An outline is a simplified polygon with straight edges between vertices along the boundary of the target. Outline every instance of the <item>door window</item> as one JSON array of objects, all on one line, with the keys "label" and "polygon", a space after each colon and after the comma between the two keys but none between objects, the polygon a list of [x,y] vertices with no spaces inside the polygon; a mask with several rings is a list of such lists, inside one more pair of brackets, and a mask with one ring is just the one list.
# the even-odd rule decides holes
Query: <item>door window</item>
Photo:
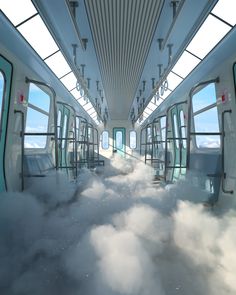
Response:
[{"label": "door window", "polygon": [[104,149],[108,149],[109,147],[109,135],[108,131],[103,131],[102,134],[102,148]]},{"label": "door window", "polygon": [[1,121],[3,108],[4,102],[4,98],[3,100],[4,94],[4,89],[5,85],[3,73],[0,70],[0,139],[1,137]]},{"label": "door window", "polygon": [[[28,105],[26,123],[26,133],[47,133],[48,131],[49,116],[50,102],[50,96],[44,91],[33,83],[30,83],[29,92]],[[25,148],[46,148],[47,137],[46,135],[29,135],[25,137]]]}]

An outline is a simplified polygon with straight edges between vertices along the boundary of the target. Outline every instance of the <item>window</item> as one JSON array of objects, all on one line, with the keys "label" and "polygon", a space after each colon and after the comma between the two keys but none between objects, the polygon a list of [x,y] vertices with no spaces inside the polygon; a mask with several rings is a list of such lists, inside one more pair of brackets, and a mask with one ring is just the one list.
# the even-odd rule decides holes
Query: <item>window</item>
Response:
[{"label": "window", "polygon": [[231,28],[231,27],[226,24],[215,17],[211,15],[209,15],[190,43],[186,49],[200,58],[203,59],[217,44],[228,32]]},{"label": "window", "polygon": [[64,150],[65,146],[66,140],[65,138],[67,137],[67,130],[68,120],[68,116],[66,113],[64,116],[64,119],[62,131],[62,138],[63,138],[62,143],[62,147]]},{"label": "window", "polygon": [[[26,127],[25,132],[30,133],[47,133],[48,131],[49,112],[50,106],[50,96],[45,92],[34,84],[31,83],[29,90],[28,105],[26,123]],[[45,148],[46,144],[47,137],[43,135],[44,136],[38,135],[29,135],[25,137],[25,148]]]},{"label": "window", "polygon": [[184,78],[200,63],[200,59],[199,59],[186,51],[185,50],[171,71]]},{"label": "window", "polygon": [[147,141],[148,142],[152,142],[152,128],[151,127],[147,127],[147,139],[146,137]]},{"label": "window", "polygon": [[61,121],[62,113],[60,109],[58,112],[57,120],[57,124],[58,138],[60,138],[61,134]]},{"label": "window", "polygon": [[174,129],[174,133],[176,148],[179,148],[179,139],[176,138],[179,138],[178,126],[177,117],[175,113],[173,116]]},{"label": "window", "polygon": [[161,132],[161,138],[162,144],[162,148],[165,148],[166,130],[166,117],[162,117],[160,120]]},{"label": "window", "polygon": [[104,149],[108,149],[109,147],[109,135],[108,131],[103,131],[102,134],[102,148]]},{"label": "window", "polygon": [[129,143],[130,141],[130,148],[132,149],[136,149],[137,145],[137,135],[136,131],[130,131],[130,138],[129,136],[130,140]]},{"label": "window", "polygon": [[192,104],[193,106],[193,112],[194,124],[195,132],[207,133],[209,134],[205,135],[196,135],[196,144],[198,148],[220,148],[220,135],[212,135],[208,133],[218,133],[219,131],[219,125],[218,114],[216,104],[216,99],[215,84],[211,83],[202,89],[193,96]]},{"label": "window", "polygon": [[[182,109],[179,114],[180,120],[181,127],[180,125],[181,138],[186,138],[186,128],[185,124],[184,113]],[[182,139],[183,147],[185,150],[186,148],[186,139]]]},{"label": "window", "polygon": [[121,131],[117,131],[116,134],[115,141],[116,139],[116,148],[121,149],[123,148],[123,135]]},{"label": "window", "polygon": [[79,135],[80,121],[79,117],[76,117],[76,139],[79,140]]},{"label": "window", "polygon": [[3,104],[4,100],[3,101],[4,91],[4,77],[2,72],[0,70],[0,137],[1,135],[1,120],[3,108]]},{"label": "window", "polygon": [[43,59],[54,53],[59,50],[59,49],[53,38],[47,28],[43,21],[39,15],[36,15],[36,16],[32,18],[20,26],[18,28],[19,31],[39,55],[42,59]]},{"label": "window", "polygon": [[14,1],[14,6],[13,3],[10,1],[0,0],[0,5],[1,9],[11,21],[14,25],[17,25],[26,19],[37,13],[37,12],[34,6],[30,0],[28,0]]}]

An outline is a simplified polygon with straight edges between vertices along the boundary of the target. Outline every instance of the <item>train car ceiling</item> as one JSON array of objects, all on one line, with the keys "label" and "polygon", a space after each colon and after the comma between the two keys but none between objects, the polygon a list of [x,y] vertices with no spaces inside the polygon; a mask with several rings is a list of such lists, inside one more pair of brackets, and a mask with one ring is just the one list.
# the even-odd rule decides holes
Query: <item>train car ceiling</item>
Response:
[{"label": "train car ceiling", "polygon": [[178,86],[232,28],[235,24],[235,18],[232,7],[232,2],[228,0],[212,1],[169,1],[157,0],[104,1],[100,0],[96,1],[87,0],[83,1],[55,0],[48,1],[26,0],[19,2],[13,6],[6,2],[1,0],[1,9],[17,29],[24,37],[68,90],[97,124],[111,120],[129,120],[142,124],[156,109]]}]

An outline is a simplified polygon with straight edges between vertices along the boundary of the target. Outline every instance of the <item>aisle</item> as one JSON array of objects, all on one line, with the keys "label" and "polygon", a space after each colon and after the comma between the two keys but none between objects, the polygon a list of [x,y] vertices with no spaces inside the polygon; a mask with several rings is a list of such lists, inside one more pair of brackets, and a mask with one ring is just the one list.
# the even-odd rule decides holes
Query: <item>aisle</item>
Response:
[{"label": "aisle", "polygon": [[0,196],[0,293],[6,295],[19,294],[50,295],[54,294],[69,295],[83,294],[90,295],[170,295],[174,294],[195,295],[235,294],[236,288],[235,226],[236,222],[235,211],[230,212],[218,219],[210,211],[199,204],[194,204],[185,200],[199,193],[186,183],[169,186],[165,189],[152,184],[153,170],[139,161],[130,161],[116,156],[111,160],[111,165],[92,172],[85,169],[79,174],[77,194],[73,196],[68,184],[64,181],[64,195],[57,193],[58,187],[51,187],[46,197],[27,194],[11,193]]}]

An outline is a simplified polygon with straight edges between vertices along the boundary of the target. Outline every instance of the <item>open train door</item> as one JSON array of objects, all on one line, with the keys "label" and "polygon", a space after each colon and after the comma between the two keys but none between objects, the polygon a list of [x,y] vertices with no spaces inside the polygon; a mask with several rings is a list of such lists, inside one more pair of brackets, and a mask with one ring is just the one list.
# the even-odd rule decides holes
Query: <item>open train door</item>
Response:
[{"label": "open train door", "polygon": [[4,165],[5,145],[7,133],[7,126],[9,109],[10,93],[11,86],[12,72],[12,66],[4,57],[0,55],[0,164],[0,192],[6,190],[5,175]]}]

